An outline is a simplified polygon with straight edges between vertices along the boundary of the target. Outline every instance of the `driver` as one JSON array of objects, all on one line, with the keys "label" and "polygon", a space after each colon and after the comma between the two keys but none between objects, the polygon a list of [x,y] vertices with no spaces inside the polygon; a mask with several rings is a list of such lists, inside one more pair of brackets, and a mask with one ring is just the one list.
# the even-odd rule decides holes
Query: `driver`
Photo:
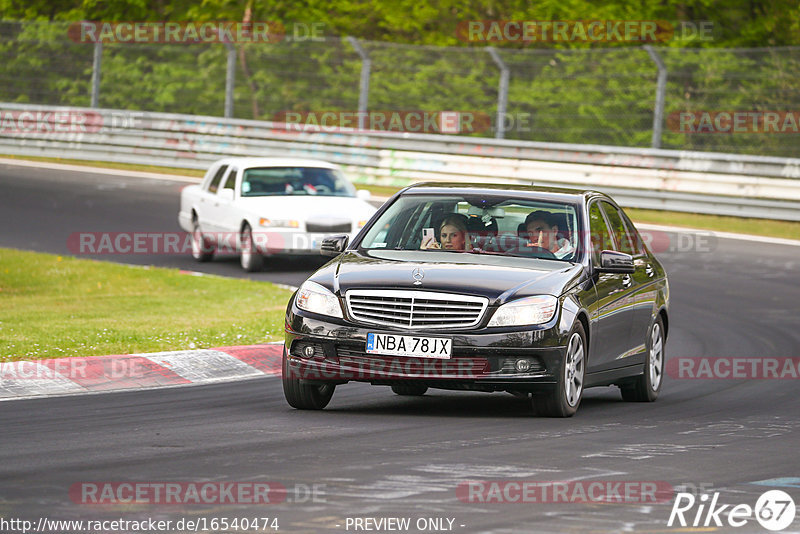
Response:
[{"label": "driver", "polygon": [[561,259],[573,253],[574,248],[570,241],[564,238],[558,238],[558,232],[559,230],[556,217],[552,213],[542,210],[538,210],[529,214],[525,220],[525,225],[529,240],[528,247],[539,247],[547,250],[554,254],[557,258]]}]

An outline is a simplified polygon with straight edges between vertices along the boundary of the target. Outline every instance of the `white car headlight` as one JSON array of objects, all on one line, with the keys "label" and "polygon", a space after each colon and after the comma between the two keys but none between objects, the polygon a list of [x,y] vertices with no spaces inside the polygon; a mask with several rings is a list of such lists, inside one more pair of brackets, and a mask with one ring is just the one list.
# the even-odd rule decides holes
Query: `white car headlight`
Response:
[{"label": "white car headlight", "polygon": [[343,318],[341,307],[337,298],[333,293],[319,284],[311,281],[305,281],[298,290],[296,301],[298,308],[310,312],[333,317]]},{"label": "white car headlight", "polygon": [[295,220],[281,219],[271,219],[263,217],[259,219],[259,225],[266,227],[276,227],[295,228],[299,228],[299,221]]},{"label": "white car headlight", "polygon": [[542,324],[551,320],[555,314],[557,307],[558,301],[556,297],[548,295],[542,295],[523,298],[505,304],[499,307],[488,324],[489,327],[500,326],[517,326]]}]

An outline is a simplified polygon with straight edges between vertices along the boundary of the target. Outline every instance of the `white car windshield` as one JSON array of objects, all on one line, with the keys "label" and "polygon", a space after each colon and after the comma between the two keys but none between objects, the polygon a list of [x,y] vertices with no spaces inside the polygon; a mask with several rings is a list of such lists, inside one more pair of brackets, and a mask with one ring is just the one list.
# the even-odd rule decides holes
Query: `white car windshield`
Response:
[{"label": "white car windshield", "polygon": [[367,231],[359,245],[362,249],[427,250],[496,254],[510,256],[575,261],[579,254],[579,236],[581,232],[576,206],[572,204],[522,198],[446,195],[407,195],[396,200]]},{"label": "white car windshield", "polygon": [[348,182],[338,170],[325,168],[311,167],[262,167],[258,168],[249,168],[244,170],[240,194],[244,197],[296,195],[340,196],[353,197],[356,193],[354,186]]}]

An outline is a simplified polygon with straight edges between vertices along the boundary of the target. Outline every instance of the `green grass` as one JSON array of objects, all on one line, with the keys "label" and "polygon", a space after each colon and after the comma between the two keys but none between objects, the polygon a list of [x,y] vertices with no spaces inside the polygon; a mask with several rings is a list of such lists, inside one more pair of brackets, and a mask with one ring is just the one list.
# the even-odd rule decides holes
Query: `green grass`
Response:
[{"label": "green grass", "polygon": [[[756,219],[688,213],[667,211],[634,209],[625,209],[634,222],[678,226],[724,232],[729,232],[800,240],[800,222],[779,221],[763,219]],[[55,158],[0,156],[4,158],[83,165],[107,168],[202,177],[205,171],[133,164],[96,162]],[[376,197],[389,197],[401,188],[397,187],[361,184],[356,184],[357,188],[369,190]]]},{"label": "green grass", "polygon": [[699,214],[625,208],[625,210],[634,222],[669,225],[712,230],[712,231],[737,233],[793,239],[800,240],[800,222],[783,221]]},{"label": "green grass", "polygon": [[135,353],[260,343],[282,339],[286,304],[292,292],[269,283],[209,276],[197,277],[162,268],[145,268],[0,248],[0,361],[26,360],[61,357]]}]

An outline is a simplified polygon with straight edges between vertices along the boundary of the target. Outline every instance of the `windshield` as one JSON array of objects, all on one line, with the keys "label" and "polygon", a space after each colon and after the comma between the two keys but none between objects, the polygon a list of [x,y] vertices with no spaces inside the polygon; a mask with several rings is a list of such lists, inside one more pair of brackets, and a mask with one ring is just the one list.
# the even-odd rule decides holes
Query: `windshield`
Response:
[{"label": "windshield", "polygon": [[241,196],[246,197],[285,195],[346,196],[350,197],[355,196],[355,188],[344,177],[340,171],[334,169],[311,167],[262,167],[260,168],[249,168],[244,171],[241,188]]},{"label": "windshield", "polygon": [[450,251],[456,253],[479,253],[521,257],[532,257],[577,262],[578,251],[579,221],[576,205],[531,199],[488,196],[430,195],[406,195],[396,200],[366,232],[359,246],[364,249],[417,250]]}]

